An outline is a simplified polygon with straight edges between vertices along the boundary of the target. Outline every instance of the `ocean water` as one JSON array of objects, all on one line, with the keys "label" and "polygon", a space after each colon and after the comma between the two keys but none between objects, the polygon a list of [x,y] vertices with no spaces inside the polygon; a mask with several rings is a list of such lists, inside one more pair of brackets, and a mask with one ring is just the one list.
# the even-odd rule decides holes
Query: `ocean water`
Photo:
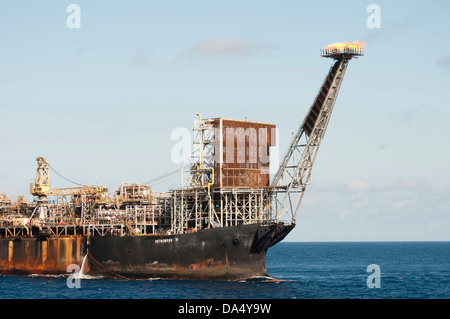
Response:
[{"label": "ocean water", "polygon": [[450,242],[366,242],[304,243],[281,242],[268,250],[266,265],[271,277],[280,281],[269,281],[265,278],[255,278],[238,281],[180,280],[153,279],[149,280],[128,280],[87,277],[79,281],[79,288],[68,288],[68,276],[0,276],[0,299],[177,299],[369,299],[450,299]]}]

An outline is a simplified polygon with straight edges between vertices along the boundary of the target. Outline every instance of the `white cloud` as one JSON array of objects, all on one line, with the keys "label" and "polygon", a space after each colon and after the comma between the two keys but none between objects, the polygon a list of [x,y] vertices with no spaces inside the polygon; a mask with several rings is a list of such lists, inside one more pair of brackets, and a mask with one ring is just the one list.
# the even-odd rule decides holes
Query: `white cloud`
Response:
[{"label": "white cloud", "polygon": [[305,196],[302,201],[302,206],[305,207],[313,207],[318,204],[322,201],[322,197],[320,195],[316,194],[308,194],[308,196]]},{"label": "white cloud", "polygon": [[410,205],[416,201],[414,200],[401,200],[399,201],[394,204],[394,208],[397,210],[400,210]]},{"label": "white cloud", "polygon": [[322,240],[317,234],[324,236],[335,236],[336,240],[345,240],[350,237],[354,240],[449,240],[448,231],[450,223],[450,188],[439,190],[434,189],[427,177],[401,176],[393,176],[378,180],[361,176],[349,180],[349,182],[340,184],[312,184],[304,196],[305,201],[311,194],[313,205],[302,205],[298,218],[299,224],[305,221],[309,222],[307,229],[302,231],[309,232],[312,237]]},{"label": "white cloud", "polygon": [[[345,208],[340,210],[339,213],[339,217],[342,219],[347,217],[351,215],[359,214],[363,208],[367,208],[370,204],[369,200],[365,199],[359,201],[352,204],[350,209]],[[370,214],[375,213],[377,212],[373,210],[375,209],[370,209],[370,211],[368,212],[364,211],[363,214]]]},{"label": "white cloud", "polygon": [[347,184],[347,191],[350,192],[362,192],[371,189],[371,185],[363,180],[358,178],[355,179]]},{"label": "white cloud", "polygon": [[352,209],[357,210],[361,209],[369,205],[369,200],[365,199],[354,203],[353,202]]},{"label": "white cloud", "polygon": [[349,210],[344,210],[346,209],[339,211],[339,217],[342,219],[348,216],[348,215],[355,214],[355,211]]},{"label": "white cloud", "polygon": [[390,179],[385,182],[377,187],[380,190],[400,190],[423,189],[428,188],[431,186],[429,182],[425,179],[419,178],[415,178],[407,180],[402,179],[402,178],[397,176]]},{"label": "white cloud", "polygon": [[190,55],[198,57],[214,58],[215,57],[244,57],[258,54],[263,50],[276,48],[276,46],[253,40],[254,39],[241,39],[233,37],[229,38],[219,37],[221,38],[213,38],[199,43],[189,50]]},{"label": "white cloud", "polygon": [[[382,183],[373,185],[366,181],[360,178],[356,178],[346,184],[346,191],[351,193],[369,191],[367,190],[375,191],[398,190],[423,190],[431,188],[431,184],[427,179],[423,178],[418,178],[404,179],[401,177],[397,176],[389,179]],[[341,188],[333,184],[333,186],[321,187],[325,190],[332,191],[337,191]]]}]

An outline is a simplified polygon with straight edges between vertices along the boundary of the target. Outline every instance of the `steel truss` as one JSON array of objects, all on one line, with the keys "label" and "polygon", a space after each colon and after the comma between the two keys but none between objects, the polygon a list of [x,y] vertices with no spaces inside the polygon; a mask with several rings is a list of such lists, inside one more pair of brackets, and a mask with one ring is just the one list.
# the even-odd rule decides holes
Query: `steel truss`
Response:
[{"label": "steel truss", "polygon": [[209,192],[202,189],[188,189],[174,190],[171,199],[171,233],[180,233],[191,232],[207,228],[235,226],[242,224],[263,223],[270,220],[270,196],[267,188],[255,189],[219,189]]},{"label": "steel truss", "polygon": [[290,222],[295,224],[300,204],[306,188],[311,182],[311,173],[316,157],[319,148],[325,134],[348,63],[348,59],[340,59],[335,62],[324,82],[307,116],[294,137],[292,143],[282,161],[278,171],[274,177],[271,185],[274,190],[272,197],[274,205],[275,220],[279,221],[287,217]]}]

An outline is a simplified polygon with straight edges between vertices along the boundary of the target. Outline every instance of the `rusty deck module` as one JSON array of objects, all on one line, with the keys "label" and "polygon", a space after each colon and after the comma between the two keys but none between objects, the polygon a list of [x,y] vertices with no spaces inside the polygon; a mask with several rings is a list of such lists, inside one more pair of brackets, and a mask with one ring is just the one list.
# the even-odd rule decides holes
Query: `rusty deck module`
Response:
[{"label": "rusty deck module", "polygon": [[125,278],[150,278],[234,279],[268,275],[265,263],[267,249],[285,238],[295,226],[297,213],[306,188],[311,181],[311,171],[331,115],[349,60],[363,55],[364,47],[360,42],[334,44],[323,49],[322,56],[336,60],[325,79],[317,97],[295,135],[276,173],[270,178],[270,148],[275,145],[275,124],[218,118],[202,119],[200,114],[194,130],[191,164],[187,170],[181,169],[182,187],[165,192],[155,192],[149,185],[122,183],[111,198],[108,188],[100,186],[87,186],[50,189],[50,169],[58,174],[43,157],[38,157],[35,183],[29,189],[35,200],[29,204],[23,196],[18,196],[15,202],[0,192],[0,274],[66,274],[70,265],[79,265],[85,274]]}]

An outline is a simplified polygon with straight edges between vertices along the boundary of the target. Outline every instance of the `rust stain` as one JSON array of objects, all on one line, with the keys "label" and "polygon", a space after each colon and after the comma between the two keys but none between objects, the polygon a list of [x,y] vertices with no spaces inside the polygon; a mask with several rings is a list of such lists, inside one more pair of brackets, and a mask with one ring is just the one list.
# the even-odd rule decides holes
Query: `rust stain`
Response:
[{"label": "rust stain", "polygon": [[184,274],[179,275],[188,275],[194,278],[200,279],[226,275],[228,273],[228,269],[227,265],[225,265],[220,261],[214,261],[214,259],[205,259],[207,260],[197,263],[190,264],[187,270],[186,268]]},{"label": "rust stain", "polygon": [[76,260],[80,260],[80,244],[81,238],[77,238],[76,245]]},{"label": "rust stain", "polygon": [[60,240],[55,240],[52,238],[50,239],[49,237],[48,242],[52,244],[53,247],[52,256],[53,261],[57,264],[55,265],[56,267],[58,266],[60,247]]},{"label": "rust stain", "polygon": [[0,247],[3,247],[0,252],[0,273],[5,274],[44,274],[48,273],[55,274],[61,274],[65,273],[69,264],[77,264],[81,265],[81,261],[79,257],[82,253],[82,248],[80,244],[80,238],[72,237],[64,238],[49,238],[42,241],[35,238],[23,238],[17,241],[10,240],[6,242],[6,239]]},{"label": "rust stain", "polygon": [[69,242],[66,238],[64,241],[65,249],[65,260],[68,261],[72,261],[74,259],[72,255],[73,241],[69,239],[70,240]]},{"label": "rust stain", "polygon": [[[189,265],[156,263],[148,264],[144,266],[125,266],[115,262],[109,261],[96,264],[91,268],[94,274],[100,274],[104,276],[129,278],[150,277],[159,277],[177,279],[183,278],[200,279],[223,278],[227,278],[228,275],[227,268],[224,262],[211,259],[206,259],[206,260],[195,263]],[[94,258],[90,256],[89,261]]]},{"label": "rust stain", "polygon": [[44,264],[46,262],[47,258],[47,241],[43,241],[42,240],[41,245],[40,249],[41,247],[42,257],[42,263]]},{"label": "rust stain", "polygon": [[12,239],[10,242],[9,240],[8,247],[8,262],[11,263],[12,263],[13,253],[13,247],[14,245]]}]

